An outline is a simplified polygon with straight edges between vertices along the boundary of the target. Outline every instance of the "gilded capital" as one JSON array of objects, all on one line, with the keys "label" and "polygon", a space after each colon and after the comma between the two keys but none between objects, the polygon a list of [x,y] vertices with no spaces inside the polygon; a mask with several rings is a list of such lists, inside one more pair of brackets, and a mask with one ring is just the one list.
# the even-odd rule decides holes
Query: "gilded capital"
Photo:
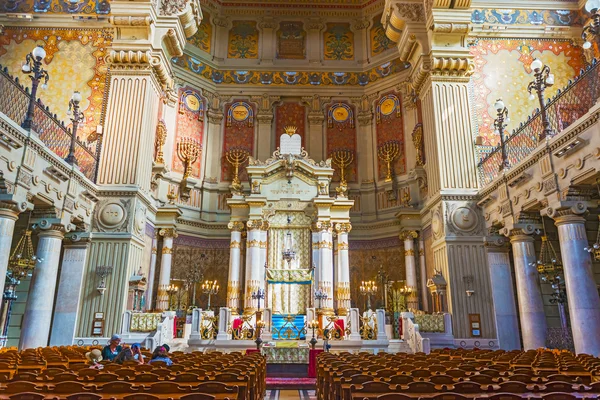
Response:
[{"label": "gilded capital", "polygon": [[417,238],[418,238],[418,232],[413,230],[405,230],[400,233],[399,238],[404,241],[409,240],[413,240]]},{"label": "gilded capital", "polygon": [[244,223],[241,221],[232,221],[228,223],[228,229],[232,230],[233,231],[240,232],[244,230]]},{"label": "gilded capital", "polygon": [[349,223],[336,223],[335,225],[335,229],[336,233],[340,234],[341,233],[349,233],[352,229],[352,225]]},{"label": "gilded capital", "polygon": [[166,237],[177,238],[178,236],[178,235],[175,228],[164,228],[159,230],[159,235],[162,236],[166,238]]},{"label": "gilded capital", "polygon": [[230,248],[239,248],[241,247],[241,243],[239,241],[235,241],[235,240],[230,242]]},{"label": "gilded capital", "polygon": [[311,225],[312,232],[320,232],[327,231],[331,232],[332,230],[332,223],[329,221],[315,221],[317,222],[313,222],[312,227]]}]

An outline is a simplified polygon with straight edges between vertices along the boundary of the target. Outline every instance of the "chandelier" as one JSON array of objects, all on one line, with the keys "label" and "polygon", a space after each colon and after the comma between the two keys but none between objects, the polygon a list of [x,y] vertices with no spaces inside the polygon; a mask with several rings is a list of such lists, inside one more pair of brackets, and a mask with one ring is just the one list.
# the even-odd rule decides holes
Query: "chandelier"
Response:
[{"label": "chandelier", "polygon": [[[293,242],[292,233],[288,230],[284,238],[283,248],[282,255],[283,260],[287,262],[289,268],[292,261],[296,259],[296,252],[293,248]],[[291,222],[291,217],[288,216],[287,220],[288,226]]]},{"label": "chandelier", "polygon": [[546,233],[544,221],[542,221],[544,233],[542,237],[541,236],[542,243],[538,260],[529,264],[531,266],[535,266],[540,276],[542,282],[550,284],[553,290],[552,299],[549,301],[553,304],[557,304],[561,305],[567,302],[566,293],[564,286],[563,266],[551,242],[549,241]]},{"label": "chandelier", "polygon": [[9,259],[7,269],[7,274],[12,284],[18,285],[22,279],[30,276],[36,264],[37,259],[33,250],[33,246],[31,238],[32,231],[27,229],[19,240],[14,250]]}]

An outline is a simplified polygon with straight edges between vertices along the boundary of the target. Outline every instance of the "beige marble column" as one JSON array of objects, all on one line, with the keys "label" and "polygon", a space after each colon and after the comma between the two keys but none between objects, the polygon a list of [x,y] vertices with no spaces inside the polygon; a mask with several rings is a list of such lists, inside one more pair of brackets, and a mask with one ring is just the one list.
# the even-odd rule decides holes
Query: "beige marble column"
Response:
[{"label": "beige marble column", "polygon": [[558,232],[560,243],[560,250],[564,271],[571,327],[576,353],[583,353],[592,355],[596,357],[600,356],[600,301],[592,267],[591,255],[583,249],[589,245],[585,227],[585,217],[568,212],[554,217]]},{"label": "beige marble column", "polygon": [[517,233],[510,237],[513,251],[515,274],[523,344],[524,350],[532,350],[546,346],[547,327],[538,273],[535,265],[536,259],[533,236]]},{"label": "beige marble column", "polygon": [[418,286],[416,272],[416,263],[414,241],[418,236],[417,231],[403,231],[400,235],[401,240],[403,240],[404,244],[405,268],[406,285],[414,290],[408,298],[408,307],[412,309],[418,309]]},{"label": "beige marble column", "polygon": [[428,312],[430,311],[428,295],[427,280],[427,270],[426,266],[425,253],[424,242],[421,234],[419,237],[419,256],[420,278],[420,290],[421,294],[422,306],[424,311]]},{"label": "beige marble column", "polygon": [[56,300],[53,316],[52,329],[50,337],[50,346],[69,346],[73,344],[81,295],[82,285],[90,240],[90,233],[72,233],[63,241],[63,254],[61,262],[60,275]]},{"label": "beige marble column", "polygon": [[210,103],[217,107],[209,109],[206,120],[207,127],[206,130],[206,147],[203,156],[205,156],[205,162],[204,175],[202,189],[203,193],[202,200],[201,220],[215,222],[217,217],[215,210],[219,209],[218,183],[221,177],[221,161],[222,143],[221,139],[223,131],[223,124],[224,117],[219,96],[213,93],[206,93]]},{"label": "beige marble column", "polygon": [[241,221],[232,221],[227,225],[231,232],[230,235],[230,249],[229,272],[227,294],[227,307],[233,311],[236,315],[241,305],[240,302],[240,292],[241,286],[240,282],[241,276],[241,249],[242,231],[244,228],[244,223]]},{"label": "beige marble column", "polygon": [[44,226],[44,230],[39,231],[36,255],[38,262],[33,272],[25,310],[22,321],[19,348],[24,349],[48,346],[57,279],[62,243],[65,231],[62,225],[43,224],[43,222],[39,225]]},{"label": "beige marble column", "polygon": [[178,235],[174,228],[161,228],[158,234],[163,237],[163,241],[161,255],[161,266],[158,284],[158,290],[156,308],[159,311],[165,311],[169,309],[169,295],[167,292],[167,288],[169,287],[171,280],[172,254],[173,250],[173,241]]},{"label": "beige marble column", "polygon": [[486,241],[486,248],[490,273],[490,278],[492,285],[492,294],[494,306],[497,333],[500,348],[507,351],[520,349],[521,345],[519,331],[519,327],[511,269],[508,243],[502,238]]},{"label": "beige marble column", "polygon": [[[269,224],[261,219],[252,219],[247,222],[246,266],[245,283],[245,297],[244,312],[246,313],[255,311],[258,307],[258,301],[252,299],[252,293],[256,293],[260,290],[265,291],[265,271],[263,259],[263,247],[266,255],[266,241],[262,240],[266,237],[266,229]],[[267,297],[265,292],[265,298],[260,301],[260,309],[264,308],[266,303]]]},{"label": "beige marble column", "polygon": [[11,252],[12,239],[14,231],[15,223],[19,215],[15,207],[9,204],[0,203],[0,206],[6,206],[1,208],[0,209],[0,280],[1,288],[4,288],[8,263]]},{"label": "beige marble column", "polygon": [[315,280],[316,282],[316,288],[327,293],[327,299],[321,301],[321,311],[328,313],[333,313],[333,248],[332,229],[331,222],[327,221],[319,221],[313,225],[313,231],[317,231],[317,241],[319,268],[318,266],[319,274]]},{"label": "beige marble column", "polygon": [[156,277],[157,247],[158,249],[158,234],[157,229],[155,229],[152,244],[150,264],[149,268],[147,289],[145,293],[146,302],[145,306],[146,310],[152,310],[155,303],[154,296],[155,296],[154,289],[154,284]]},{"label": "beige marble column", "polygon": [[338,311],[338,315],[348,315],[351,304],[350,289],[350,277],[349,254],[349,232],[351,231],[352,227],[350,223],[338,223],[334,226],[337,233],[337,267],[338,265],[336,276],[336,296]]}]

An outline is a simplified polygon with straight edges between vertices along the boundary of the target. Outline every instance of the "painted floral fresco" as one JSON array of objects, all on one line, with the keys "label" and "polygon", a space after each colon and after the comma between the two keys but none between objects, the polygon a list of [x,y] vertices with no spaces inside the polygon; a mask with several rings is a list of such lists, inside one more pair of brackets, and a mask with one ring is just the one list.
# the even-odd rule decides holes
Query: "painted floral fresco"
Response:
[{"label": "painted floral fresco", "polygon": [[527,84],[534,79],[530,66],[532,61],[537,58],[550,67],[555,76],[555,84],[544,92],[547,98],[555,95],[558,90],[565,87],[570,79],[576,76],[585,65],[585,61],[582,49],[569,41],[563,40],[559,41],[550,39],[479,39],[470,49],[475,65],[473,80],[474,97],[472,105],[478,128],[478,133],[483,139],[483,145],[496,145],[500,139],[494,132],[493,122],[497,115],[492,105],[501,97],[509,110],[511,120],[506,128],[508,132],[513,130],[539,107],[538,103],[528,99]]},{"label": "painted floral fresco", "polygon": [[476,24],[483,24],[526,25],[540,25],[563,26],[582,26],[585,20],[585,16],[580,12],[576,10],[534,10],[512,9],[477,9],[472,11],[471,17],[471,21]]},{"label": "painted floral fresco", "polygon": [[[405,146],[402,109],[399,95],[395,93],[390,93],[381,97],[376,104],[376,123],[377,144],[378,148],[386,142],[393,140],[399,142],[399,153],[392,165],[394,175],[401,175],[406,173],[406,169]],[[378,157],[378,172],[380,180],[386,177],[387,170],[387,164]]]},{"label": "painted floral fresco", "polygon": [[96,14],[103,15],[110,14],[111,9],[109,0],[84,0],[76,1],[54,0],[29,0],[9,1],[0,1],[0,12],[15,13],[36,13],[75,14]]},{"label": "painted floral fresco", "polygon": [[[254,121],[255,109],[254,105],[241,100],[237,100],[225,107],[226,122],[225,120],[223,147],[221,165],[221,181],[231,181],[233,176],[233,171],[231,165],[227,161],[225,155],[231,148],[239,148],[244,149],[251,155],[253,155],[255,127]],[[247,181],[248,177],[244,166],[239,168],[239,177],[242,182]],[[246,109],[246,115],[237,118],[234,112],[244,108]],[[241,115],[238,111],[238,116]]]},{"label": "painted floral fresco", "polygon": [[284,128],[288,126],[295,126],[297,129],[296,133],[302,137],[302,146],[305,146],[306,113],[306,107],[300,103],[290,102],[284,102],[276,107],[275,112],[275,133],[276,147],[279,147],[281,135],[285,132]]},{"label": "painted floral fresco", "polygon": [[374,18],[372,27],[370,30],[370,48],[371,56],[375,56],[380,54],[394,47],[394,43],[387,37],[385,33],[384,28],[381,22],[381,14],[380,14]]},{"label": "painted floral fresco", "polygon": [[209,13],[204,11],[203,14],[203,18],[198,30],[194,35],[187,39],[189,43],[206,52],[210,53],[211,51],[212,31],[211,18]]},{"label": "painted floral fresco", "polygon": [[324,60],[354,60],[354,33],[351,31],[349,23],[328,23],[327,28],[324,34]]},{"label": "painted floral fresco", "polygon": [[259,33],[257,28],[256,21],[233,21],[231,30],[229,32],[228,58],[237,59],[258,59],[258,49]]},{"label": "painted floral fresco", "polygon": [[[172,170],[175,172],[183,173],[185,168],[181,160],[177,154],[177,144],[183,137],[188,137],[201,144],[203,143],[204,129],[204,106],[205,102],[198,91],[189,87],[179,89],[179,99],[177,119],[177,127],[172,155]],[[202,153],[192,167],[192,176],[198,178],[201,176],[201,160],[203,159],[204,149],[202,149]]]}]

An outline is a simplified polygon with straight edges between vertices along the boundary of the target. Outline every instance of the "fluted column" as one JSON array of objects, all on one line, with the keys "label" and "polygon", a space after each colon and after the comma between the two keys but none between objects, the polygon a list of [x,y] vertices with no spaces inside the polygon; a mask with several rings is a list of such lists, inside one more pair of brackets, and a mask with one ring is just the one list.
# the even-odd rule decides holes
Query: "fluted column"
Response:
[{"label": "fluted column", "polygon": [[424,241],[422,239],[422,235],[420,235],[419,246],[419,255],[420,263],[419,261],[420,271],[420,287],[422,303],[423,310],[428,312],[430,311],[428,298],[427,291],[428,293],[427,284],[427,273],[425,255]]},{"label": "fluted column", "polygon": [[338,311],[338,315],[347,315],[351,305],[350,292],[349,250],[349,242],[348,237],[352,227],[350,223],[337,223],[335,227],[337,234],[337,265],[338,265],[336,277],[336,295]]},{"label": "fluted column", "polygon": [[60,276],[56,298],[56,304],[54,310],[50,343],[51,346],[72,346],[75,333],[78,309],[79,310],[82,285],[90,240],[89,234],[74,233],[65,239],[63,246],[64,248],[61,265]]},{"label": "fluted column", "polygon": [[534,245],[534,239],[530,236],[523,234],[516,234],[510,237],[513,251],[515,274],[523,344],[525,350],[537,349],[546,345],[546,341],[547,327],[542,298],[538,274],[535,264],[536,260]]},{"label": "fluted column", "polygon": [[227,293],[227,307],[232,310],[233,313],[237,313],[240,306],[239,298],[240,294],[241,259],[241,238],[244,225],[242,221],[233,221],[228,224],[228,228],[231,230],[230,241],[230,250],[229,273]]},{"label": "fluted column", "polygon": [[157,250],[158,243],[158,239],[156,229],[155,231],[152,242],[151,256],[148,277],[148,283],[146,293],[146,310],[153,310],[154,300],[154,291],[153,293],[156,272]]},{"label": "fluted column", "polygon": [[571,327],[576,353],[585,353],[600,357],[600,300],[592,268],[591,255],[583,249],[589,245],[585,228],[585,218],[579,215],[569,214],[554,217],[558,231],[568,302]]},{"label": "fluted column", "polygon": [[[258,305],[257,301],[252,299],[252,293],[260,289],[265,290],[265,277],[264,262],[262,262],[263,254],[261,247],[264,247],[266,252],[266,242],[263,241],[263,228],[269,225],[260,219],[254,219],[247,222],[247,227],[248,231],[247,235],[246,256],[245,308],[244,312],[251,312],[257,309]],[[265,305],[266,295],[265,299],[261,301],[261,309]]]},{"label": "fluted column", "polygon": [[[4,288],[8,263],[11,251],[12,240],[14,231],[15,223],[19,215],[15,208],[11,205],[6,204],[7,207],[0,208],[0,284],[1,284],[0,288]],[[1,205],[5,205],[3,202]]]},{"label": "fluted column", "polygon": [[510,262],[509,251],[507,244],[503,238],[498,238],[495,240],[486,242],[487,255],[490,273],[490,277],[496,322],[496,326],[500,348],[509,351],[521,348],[519,333],[519,328]]},{"label": "fluted column", "polygon": [[418,236],[417,231],[403,231],[400,236],[404,243],[405,266],[406,270],[406,285],[414,290],[409,297],[408,303],[408,307],[414,309],[418,308],[418,286],[416,272],[416,265],[414,241]]},{"label": "fluted column", "polygon": [[[272,152],[273,147],[272,138],[272,125],[274,117],[272,113],[261,112],[261,113],[257,115],[257,159],[264,160],[270,157]],[[276,132],[275,135],[280,135],[284,132]]]},{"label": "fluted column", "polygon": [[324,290],[327,294],[327,299],[320,302],[322,311],[329,313],[333,313],[333,252],[332,231],[330,222],[324,222],[318,221],[314,227],[317,232],[318,239],[317,244],[319,256],[319,275],[317,279],[317,289]]},{"label": "fluted column", "polygon": [[173,241],[178,235],[174,228],[164,228],[159,231],[159,235],[163,237],[163,241],[161,255],[161,267],[158,285],[158,292],[156,309],[160,311],[165,311],[169,309],[169,295],[167,292],[167,288],[169,287],[171,279],[172,254],[173,250]]},{"label": "fluted column", "polygon": [[48,225],[48,227],[38,233],[38,241],[36,255],[38,262],[33,273],[21,327],[20,349],[43,347],[48,345],[55,294],[62,242],[65,231],[62,225]]}]

